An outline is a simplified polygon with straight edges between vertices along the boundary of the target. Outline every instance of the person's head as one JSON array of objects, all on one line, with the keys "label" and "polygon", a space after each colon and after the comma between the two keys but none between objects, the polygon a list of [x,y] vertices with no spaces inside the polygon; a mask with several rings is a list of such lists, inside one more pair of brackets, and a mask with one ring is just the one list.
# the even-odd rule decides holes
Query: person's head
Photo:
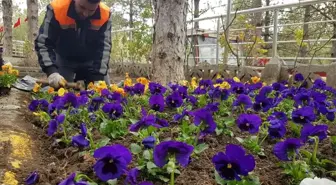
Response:
[{"label": "person's head", "polygon": [[75,8],[78,15],[81,19],[85,19],[93,15],[98,7],[101,0],[74,0],[75,2]]}]

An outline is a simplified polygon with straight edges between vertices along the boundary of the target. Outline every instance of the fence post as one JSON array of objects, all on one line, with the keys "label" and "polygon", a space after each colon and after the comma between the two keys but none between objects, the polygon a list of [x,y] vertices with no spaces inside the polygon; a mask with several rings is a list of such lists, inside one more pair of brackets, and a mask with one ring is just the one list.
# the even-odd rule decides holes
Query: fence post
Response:
[{"label": "fence post", "polygon": [[217,35],[216,50],[216,65],[218,65],[219,61],[219,45],[220,35],[219,37],[220,33],[220,18],[217,18]]},{"label": "fence post", "polygon": [[277,48],[278,32],[278,10],[274,10],[274,19],[273,24],[274,22],[273,29],[273,36],[272,51],[272,57],[276,57],[278,55],[277,52]]},{"label": "fence post", "polygon": [[[226,30],[225,34],[227,42],[228,41],[227,45],[230,44],[230,39],[228,38],[230,38],[229,34],[230,30],[229,26],[231,21],[231,10],[232,2],[231,0],[227,0],[227,4],[226,21],[226,27],[225,25]],[[223,56],[224,62],[225,60],[227,65],[228,63],[228,59],[229,49],[226,45],[224,53],[224,58]]]}]

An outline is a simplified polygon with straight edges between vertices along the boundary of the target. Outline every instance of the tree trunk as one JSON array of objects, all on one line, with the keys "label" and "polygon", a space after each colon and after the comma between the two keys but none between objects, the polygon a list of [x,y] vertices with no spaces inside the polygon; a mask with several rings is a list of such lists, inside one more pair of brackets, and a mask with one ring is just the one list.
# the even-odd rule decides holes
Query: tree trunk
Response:
[{"label": "tree trunk", "polygon": [[12,40],[12,32],[13,26],[12,17],[13,13],[12,6],[12,0],[2,0],[3,15],[4,31],[4,50],[3,55],[6,56],[12,56],[12,47],[13,49]]},{"label": "tree trunk", "polygon": [[[306,23],[310,21],[310,13],[311,9],[309,4],[308,6],[305,7],[304,21],[303,30],[303,40],[305,40],[309,39],[309,25]],[[309,43],[305,42],[304,41],[300,49],[299,56],[302,57],[306,57],[308,52],[308,47]],[[307,63],[310,61],[308,60],[300,60],[301,63]]]},{"label": "tree trunk", "polygon": [[[336,57],[336,41],[331,41],[332,43],[331,52],[331,56],[332,58]],[[336,23],[334,22],[332,23],[333,27],[333,34],[332,38],[335,39],[336,39]],[[334,21],[336,18],[336,12],[334,11],[332,11],[332,17]],[[336,7],[336,2],[333,2],[333,7]],[[336,62],[336,60],[332,60],[332,62]]]},{"label": "tree trunk", "polygon": [[134,5],[133,0],[130,0],[129,4],[130,3],[129,5],[130,7],[129,22],[129,27],[132,28],[133,28],[134,21],[133,20],[133,16],[134,12],[133,11],[133,7]]},{"label": "tree trunk", "polygon": [[185,79],[184,70],[185,51],[186,33],[187,0],[176,0],[172,1],[162,0],[154,0],[155,19],[154,30],[153,44],[152,49],[153,53],[153,76],[152,80],[160,83],[166,85],[170,82],[178,82]]},{"label": "tree trunk", "polygon": [[[262,12],[257,12],[259,13],[254,13],[253,15],[252,24],[257,27],[263,26],[262,25]],[[262,1],[260,0],[253,0],[253,8],[257,8],[262,7]],[[259,28],[257,29],[256,30],[256,35],[257,37],[261,37],[262,30],[263,29]]]},{"label": "tree trunk", "polygon": [[28,27],[28,39],[30,43],[34,43],[34,41],[38,33],[38,0],[27,0],[27,9]]},{"label": "tree trunk", "polygon": [[[199,16],[199,6],[200,0],[194,0],[194,18],[198,18]],[[199,22],[195,22],[195,25],[194,26],[196,31],[199,27]]]},{"label": "tree trunk", "polygon": [[[265,16],[265,24],[263,25],[267,26],[270,26],[271,20],[271,18],[270,11],[266,11]],[[267,27],[265,29],[264,37],[264,41],[267,42],[271,39],[269,39],[270,37],[270,29],[271,28]],[[267,49],[268,53],[267,51],[266,55],[269,56],[269,52],[270,54],[269,49],[273,46],[271,45],[273,44],[267,43],[265,49]],[[266,0],[266,6],[270,6],[270,0]]]},{"label": "tree trunk", "polygon": [[[331,53],[331,57],[334,58],[336,57],[336,41],[332,41]],[[336,39],[336,23],[333,23],[333,34],[332,38],[335,39]],[[336,60],[332,60],[332,62],[336,62]]]}]

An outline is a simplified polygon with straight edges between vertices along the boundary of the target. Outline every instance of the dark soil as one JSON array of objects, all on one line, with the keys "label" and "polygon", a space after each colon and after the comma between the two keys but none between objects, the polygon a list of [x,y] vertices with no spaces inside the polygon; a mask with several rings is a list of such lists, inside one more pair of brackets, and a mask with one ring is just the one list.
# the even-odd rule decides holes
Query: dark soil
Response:
[{"label": "dark soil", "polygon": [[10,93],[11,88],[4,87],[0,87],[0,96],[3,96],[11,94]]},{"label": "dark soil", "polygon": [[[82,172],[94,178],[94,174],[92,167],[94,163],[94,159],[90,155],[83,156],[79,155],[80,151],[76,148],[62,148],[54,144],[53,140],[49,139],[42,130],[37,130],[35,134],[38,148],[35,149],[40,154],[32,166],[26,167],[26,170],[20,179],[24,179],[28,173],[34,170],[39,170],[41,177],[40,184],[56,184],[73,172],[78,171]],[[209,148],[199,156],[199,158],[193,160],[187,168],[182,168],[180,175],[176,177],[176,185],[187,185],[191,184],[200,185],[205,185],[216,184],[214,173],[214,168],[212,162],[212,157],[218,152],[224,152],[226,145],[231,143],[236,144],[240,143],[233,137],[224,135],[220,136],[206,138],[205,142],[209,144]],[[259,178],[263,185],[281,185],[288,184],[288,178],[282,173],[282,169],[277,166],[278,160],[272,153],[274,142],[272,145],[268,145],[267,140],[263,146],[267,157],[261,157],[254,155],[256,160],[256,168],[254,172]],[[327,140],[320,145],[321,156],[322,156],[328,159],[333,159],[333,157],[336,153],[331,148],[329,139]],[[128,135],[122,140],[116,140],[112,143],[122,144],[128,148],[132,142],[132,135]],[[29,112],[26,112],[26,119],[34,123]],[[123,185],[123,179],[118,183]],[[162,183],[157,182],[156,185],[161,185]]]}]

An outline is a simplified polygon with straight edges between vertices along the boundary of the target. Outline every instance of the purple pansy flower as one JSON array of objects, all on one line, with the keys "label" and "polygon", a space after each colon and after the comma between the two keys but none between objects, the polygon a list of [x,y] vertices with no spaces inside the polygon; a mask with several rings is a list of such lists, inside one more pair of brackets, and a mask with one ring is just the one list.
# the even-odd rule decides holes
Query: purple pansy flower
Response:
[{"label": "purple pansy flower", "polygon": [[189,163],[189,159],[191,154],[192,154],[194,147],[191,145],[178,141],[164,141],[159,144],[155,146],[153,155],[154,157],[154,161],[155,165],[161,168],[165,166],[168,162],[168,158],[171,154],[172,155],[176,158],[176,160],[181,166],[186,167]]},{"label": "purple pansy flower", "polygon": [[37,171],[35,171],[31,173],[25,180],[25,185],[33,185],[38,183],[39,181],[39,175]]},{"label": "purple pansy flower", "polygon": [[292,120],[296,123],[301,124],[305,124],[313,122],[316,118],[316,116],[314,112],[314,108],[313,108],[309,106],[305,106],[305,107],[300,108],[293,111],[292,114]]},{"label": "purple pansy flower", "polygon": [[124,146],[119,144],[114,145],[101,147],[94,151],[94,155],[93,155],[97,160],[97,161],[93,167],[95,172],[95,173],[99,179],[105,182],[109,180],[118,178],[123,174],[126,172],[128,164],[130,163],[132,159],[132,155],[130,151]]},{"label": "purple pansy flower", "polygon": [[106,103],[102,108],[103,112],[104,112],[109,115],[109,118],[112,119],[116,119],[122,116],[123,112],[123,108],[121,104],[119,103]]},{"label": "purple pansy flower", "polygon": [[273,149],[273,152],[278,159],[284,161],[290,161],[292,156],[288,156],[289,152],[290,153],[294,154],[295,152],[297,155],[299,148],[304,144],[302,144],[300,139],[294,138],[289,138],[284,141],[281,141],[276,144]]},{"label": "purple pansy flower", "polygon": [[226,151],[225,153],[221,152],[217,153],[214,157],[213,155],[212,161],[219,176],[226,180],[236,180],[240,181],[241,179],[240,175],[245,176],[247,176],[249,172],[253,171],[255,167],[255,160],[253,156],[254,155],[246,155],[245,150],[240,146],[232,144],[228,144],[227,146],[226,144]]},{"label": "purple pansy flower", "polygon": [[165,104],[164,101],[164,96],[160,94],[158,95],[152,95],[149,100],[149,105],[150,103],[151,109],[152,109],[159,112],[163,112]]},{"label": "purple pansy flower", "polygon": [[313,136],[311,137],[318,136],[320,142],[326,138],[327,138],[328,125],[315,125],[315,126],[311,124],[305,124],[301,131],[301,135],[300,137],[303,142],[307,142],[307,141],[311,142],[313,141],[308,137]]},{"label": "purple pansy flower", "polygon": [[247,131],[252,134],[257,133],[259,130],[260,124],[261,126],[262,121],[259,115],[255,114],[241,114],[236,121],[238,126],[241,130],[242,131]]}]

